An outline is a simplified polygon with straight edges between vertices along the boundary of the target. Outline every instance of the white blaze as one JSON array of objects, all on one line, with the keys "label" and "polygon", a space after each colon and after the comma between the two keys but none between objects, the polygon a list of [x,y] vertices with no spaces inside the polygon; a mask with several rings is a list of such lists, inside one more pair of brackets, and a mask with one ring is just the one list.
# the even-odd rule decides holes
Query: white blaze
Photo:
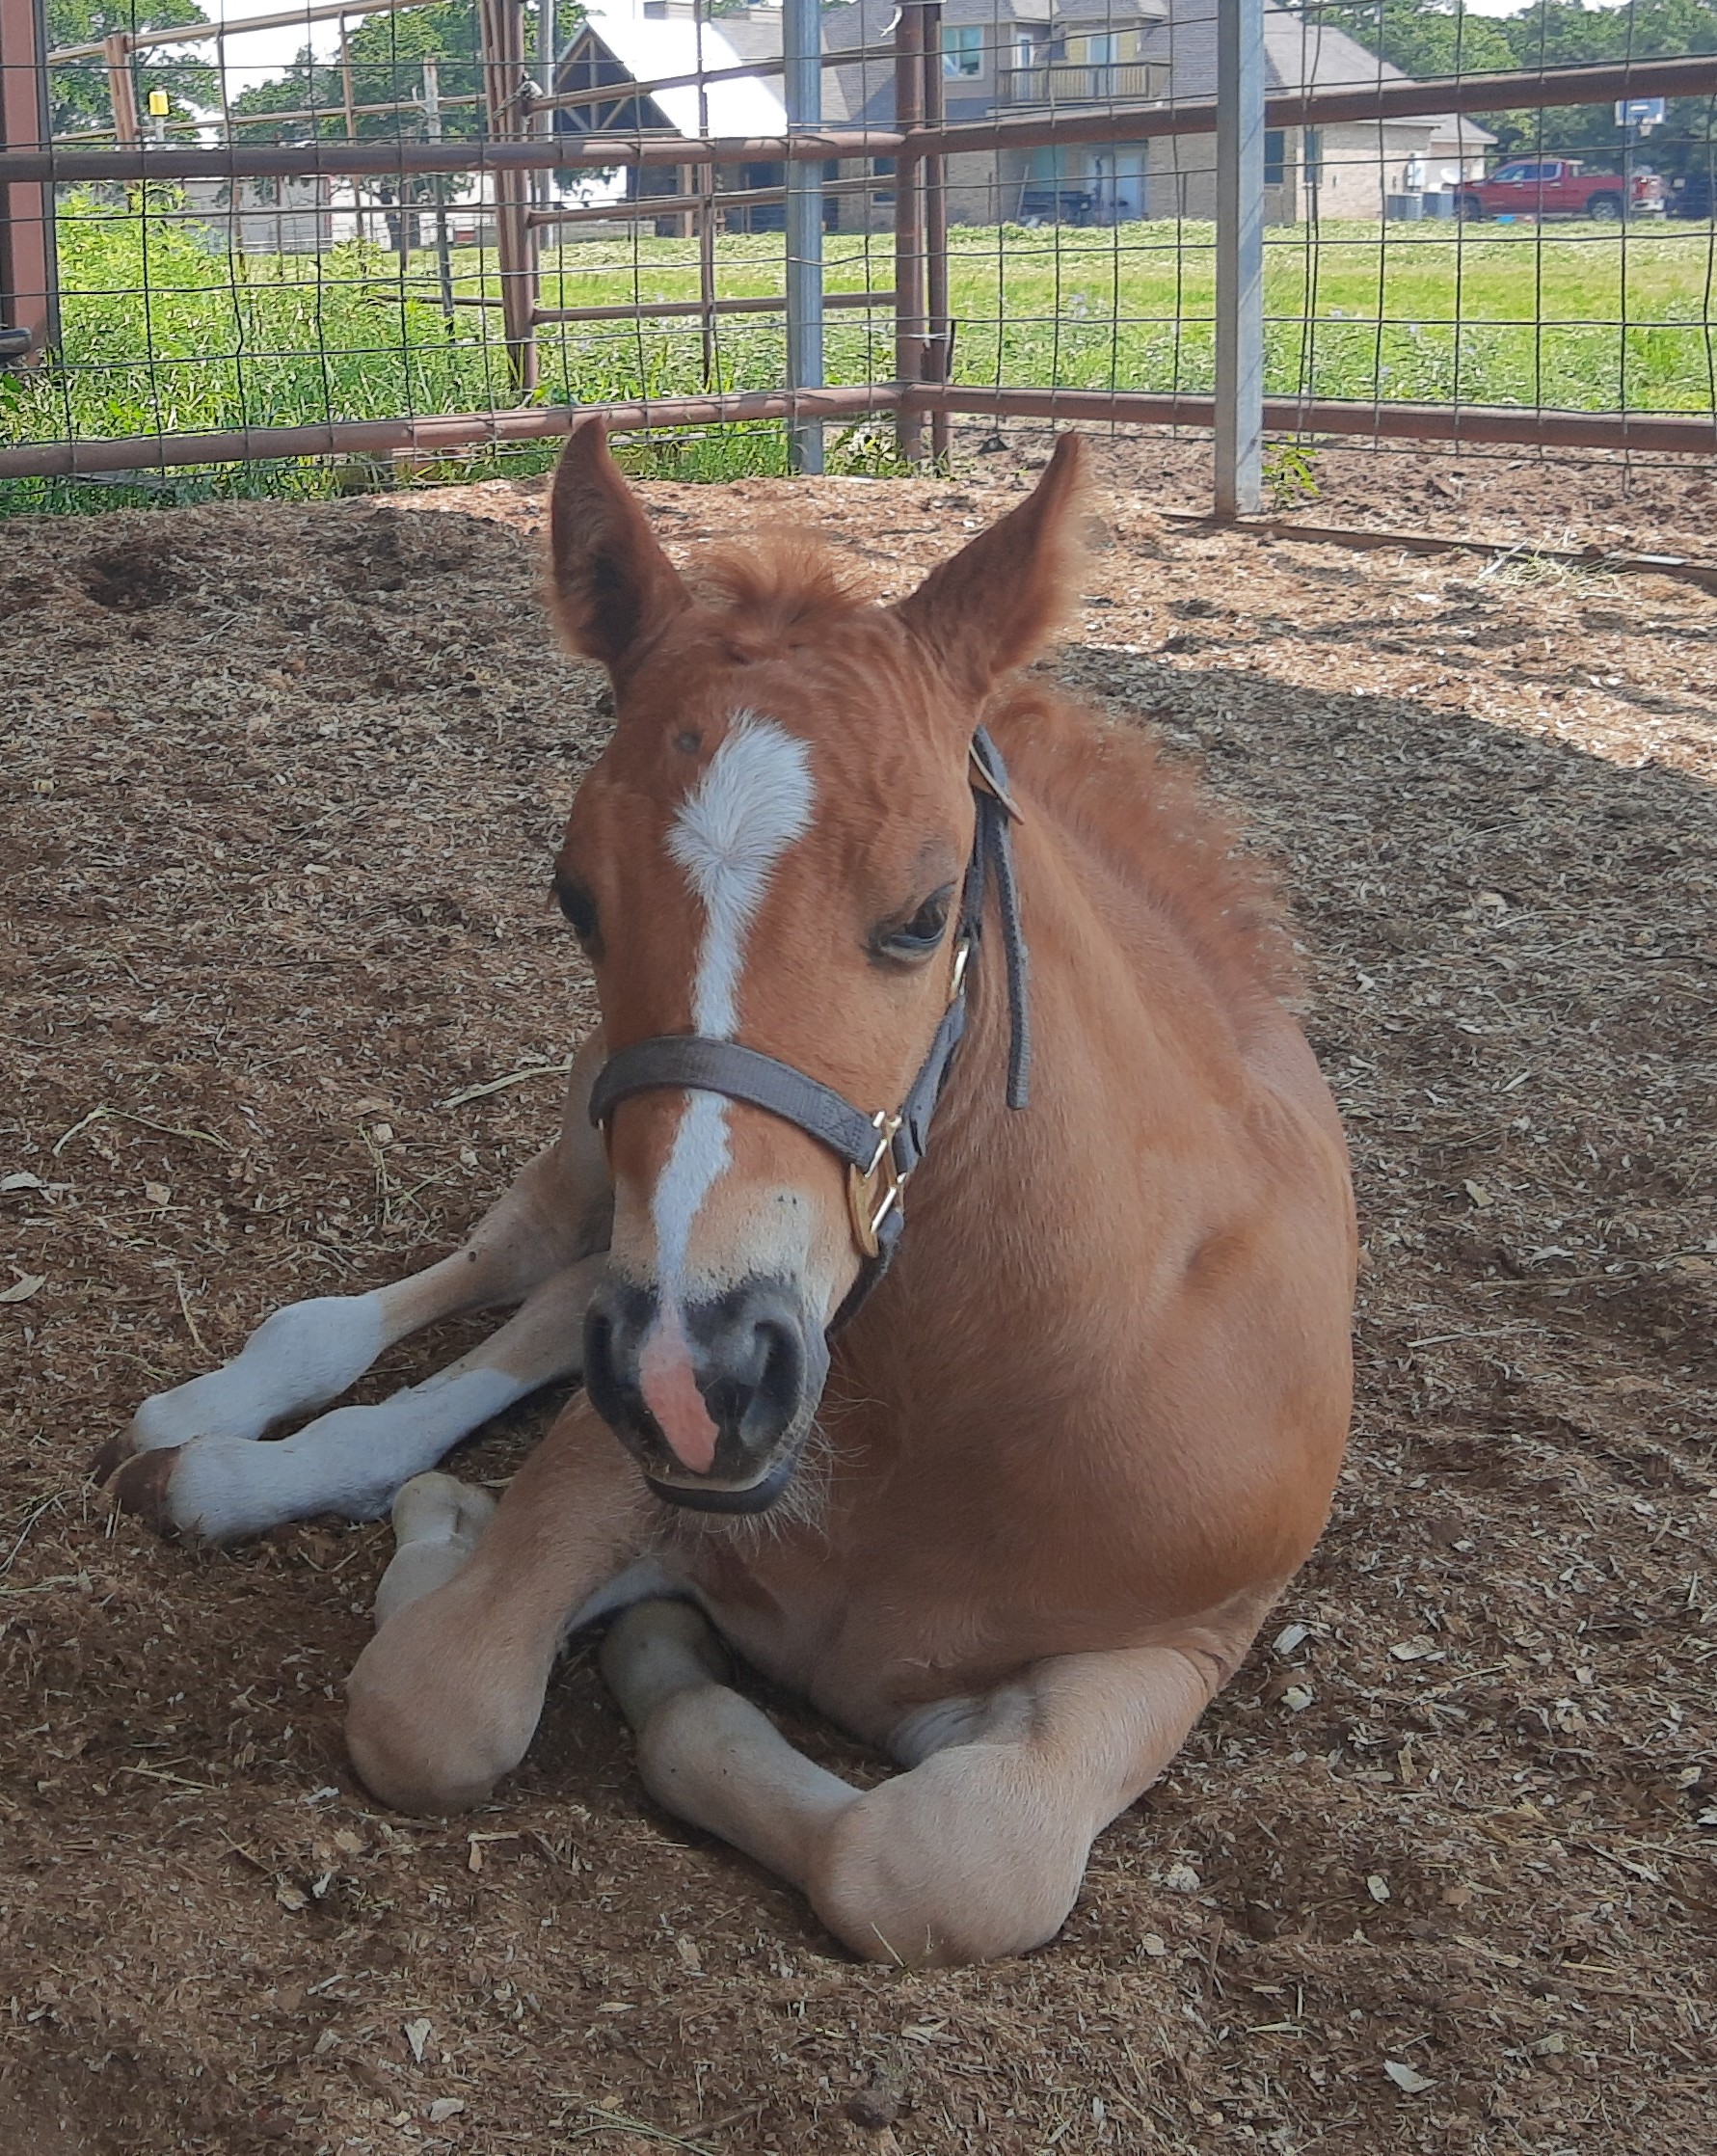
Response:
[{"label": "white blaze", "polygon": [[[706,914],[692,993],[692,1030],[710,1038],[731,1039],[738,1027],[738,1001],[748,935],[779,857],[811,824],[815,795],[807,745],[771,720],[741,711],[676,817],[667,838],[668,852],[684,873]],[[691,1224],[729,1162],[727,1100],[718,1094],[692,1091],[651,1201],[663,1319],[677,1331]]]}]

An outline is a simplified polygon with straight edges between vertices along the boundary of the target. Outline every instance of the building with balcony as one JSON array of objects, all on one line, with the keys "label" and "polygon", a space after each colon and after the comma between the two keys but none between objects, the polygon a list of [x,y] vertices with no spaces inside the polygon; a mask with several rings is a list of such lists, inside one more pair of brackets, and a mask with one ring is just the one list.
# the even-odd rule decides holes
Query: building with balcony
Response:
[{"label": "building with balcony", "polygon": [[[944,107],[949,121],[1115,107],[1116,138],[1107,143],[961,154],[948,161],[950,222],[1113,224],[1142,218],[1212,218],[1215,212],[1215,145],[1213,136],[1126,138],[1126,108],[1213,98],[1216,93],[1216,0],[943,0]],[[1271,130],[1266,145],[1266,217],[1274,224],[1319,218],[1381,219],[1393,198],[1435,196],[1483,170],[1484,148],[1494,139],[1472,121],[1452,115],[1312,129]],[[1335,90],[1406,77],[1344,33],[1268,3],[1263,13],[1268,91]],[[893,71],[874,64],[834,70],[843,117],[853,124],[893,124]],[[828,51],[872,48],[887,40],[896,0],[853,0],[824,14]]]},{"label": "building with balcony", "polygon": [[[1129,112],[1216,95],[1216,0],[942,0],[941,68],[945,117],[952,122],[1029,114],[1114,110],[1114,138],[1093,144],[962,152],[947,160],[949,222],[956,225],[1036,224],[1112,225],[1147,218],[1211,219],[1215,212],[1215,136],[1128,138]],[[780,71],[746,75],[744,64],[779,60],[783,19],[776,0],[733,6],[711,18],[691,0],[596,0],[557,64],[556,88],[589,99],[557,110],[556,128],[569,135],[770,136],[786,130]],[[1444,196],[1482,170],[1491,136],[1469,120],[1445,116],[1269,132],[1266,144],[1266,219],[1274,223],[1382,218],[1392,205]],[[823,71],[823,120],[832,126],[894,125],[894,67],[889,49],[899,0],[851,0],[823,13],[826,51],[852,59]],[[1345,34],[1266,0],[1264,24],[1267,87],[1273,92],[1336,89],[1407,78]],[[893,221],[892,165],[830,165],[826,221],[832,229],[882,229]],[[762,163],[720,169],[718,187],[766,195],[782,188],[784,167]],[[684,197],[694,185],[689,165],[629,174],[629,190]],[[779,197],[726,209],[729,229],[781,229]],[[648,91],[648,83],[693,76],[700,67],[724,78]]]}]

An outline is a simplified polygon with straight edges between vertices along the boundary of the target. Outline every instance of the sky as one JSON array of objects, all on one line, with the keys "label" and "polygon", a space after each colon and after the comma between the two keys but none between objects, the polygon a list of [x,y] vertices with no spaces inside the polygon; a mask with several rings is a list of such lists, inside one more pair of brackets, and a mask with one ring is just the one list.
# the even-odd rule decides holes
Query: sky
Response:
[{"label": "sky", "polygon": [[[308,41],[321,58],[331,58],[337,52],[339,24],[333,20],[313,24],[272,29],[227,40],[229,94],[282,73]],[[234,23],[258,15],[282,13],[292,0],[201,0],[211,21]]]}]

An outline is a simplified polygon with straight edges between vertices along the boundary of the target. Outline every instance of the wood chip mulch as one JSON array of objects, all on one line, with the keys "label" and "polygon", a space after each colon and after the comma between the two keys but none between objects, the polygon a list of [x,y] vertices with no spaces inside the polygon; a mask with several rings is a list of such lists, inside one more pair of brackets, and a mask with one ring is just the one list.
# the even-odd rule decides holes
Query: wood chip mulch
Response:
[{"label": "wood chip mulch", "polygon": [[[195,1375],[283,1300],[372,1285],[443,1252],[550,1129],[558,1065],[591,1011],[588,984],[545,892],[559,818],[607,722],[600,681],[552,651],[536,593],[541,491],[502,482],[379,503],[255,504],[10,525],[0,564],[5,1092],[0,1101],[0,2031],[3,2156],[107,2156],[107,2151],[563,2152],[1232,2150],[1682,2156],[1708,2144],[1717,2016],[1717,1563],[1712,1545],[1717,1229],[1712,945],[1717,888],[1717,596],[1671,581],[1296,546],[1168,527],[1132,492],[1102,504],[1080,610],[1049,667],[1116,715],[1163,727],[1281,862],[1310,957],[1309,1028],[1350,1118],[1365,1239],[1355,1436],[1328,1536],[1166,1781],[1103,1837],[1065,1936],[1029,1959],[932,1977],[853,1967],[784,1887],[649,1806],[586,1650],[558,1678],[533,1756],[490,1808],[441,1825],[388,1818],[355,1785],[339,1747],[340,1681],[363,1641],[385,1529],[317,1523],[221,1554],[164,1547],[108,1512],[85,1463],[142,1394]],[[964,479],[645,489],[674,550],[787,520],[817,526],[894,590],[1014,499],[1029,478],[993,451]],[[393,1351],[361,1398],[419,1377],[476,1336],[457,1324]],[[553,1412],[549,1401],[511,1415],[460,1470],[502,1477]],[[876,1767],[779,1701],[793,1736],[847,1772]]]}]

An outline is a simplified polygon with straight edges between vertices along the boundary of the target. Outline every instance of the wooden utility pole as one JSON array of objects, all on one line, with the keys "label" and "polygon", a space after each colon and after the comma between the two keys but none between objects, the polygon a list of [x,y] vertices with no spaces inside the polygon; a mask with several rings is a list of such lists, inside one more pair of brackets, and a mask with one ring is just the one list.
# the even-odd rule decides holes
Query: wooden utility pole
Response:
[{"label": "wooden utility pole", "polygon": [[116,143],[132,144],[141,139],[135,83],[131,62],[132,48],[130,36],[124,32],[114,32],[102,41],[109,81]]},{"label": "wooden utility pole", "polygon": [[[58,338],[52,189],[45,182],[0,182],[0,360],[32,361]],[[16,150],[45,149],[49,135],[45,75],[40,64],[46,45],[40,0],[0,0],[0,148]]]},{"label": "wooden utility pole", "polygon": [[[494,172],[495,224],[504,332],[510,382],[520,403],[529,401],[536,392],[539,376],[535,330],[537,306],[536,235],[529,220],[531,181],[529,173],[513,168]],[[494,141],[519,141],[527,138],[534,121],[528,103],[531,85],[525,55],[523,0],[481,0],[479,11],[480,50],[488,133]]]}]

